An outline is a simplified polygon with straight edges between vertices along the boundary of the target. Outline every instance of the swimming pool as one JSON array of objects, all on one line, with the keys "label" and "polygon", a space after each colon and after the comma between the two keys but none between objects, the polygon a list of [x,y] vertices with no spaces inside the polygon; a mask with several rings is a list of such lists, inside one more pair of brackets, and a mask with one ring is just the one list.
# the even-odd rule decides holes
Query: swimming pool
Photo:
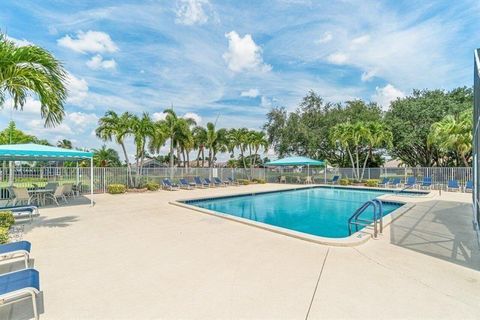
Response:
[{"label": "swimming pool", "polygon": [[[364,190],[323,187],[310,188],[243,195],[184,201],[186,204],[213,211],[223,215],[230,215],[274,226],[292,230],[316,236],[332,238],[344,238],[349,236],[348,220],[355,211],[365,202],[388,193],[388,191]],[[383,201],[384,216],[401,207],[401,203]],[[372,219],[373,208],[362,214],[362,218]]]}]

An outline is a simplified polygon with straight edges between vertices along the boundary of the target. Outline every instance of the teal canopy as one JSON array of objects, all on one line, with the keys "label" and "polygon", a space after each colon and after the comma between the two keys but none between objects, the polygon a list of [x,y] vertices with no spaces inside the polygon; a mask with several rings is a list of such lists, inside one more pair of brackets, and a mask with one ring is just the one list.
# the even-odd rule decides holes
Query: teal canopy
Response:
[{"label": "teal canopy", "polygon": [[294,157],[289,157],[269,162],[264,165],[269,166],[298,166],[302,165],[313,166],[321,166],[325,164],[323,163],[325,162],[312,159],[305,157],[298,156]]},{"label": "teal canopy", "polygon": [[0,161],[78,161],[86,159],[90,159],[93,157],[93,153],[70,149],[67,149],[55,147],[36,144],[30,143],[32,144],[22,144],[0,145]]}]

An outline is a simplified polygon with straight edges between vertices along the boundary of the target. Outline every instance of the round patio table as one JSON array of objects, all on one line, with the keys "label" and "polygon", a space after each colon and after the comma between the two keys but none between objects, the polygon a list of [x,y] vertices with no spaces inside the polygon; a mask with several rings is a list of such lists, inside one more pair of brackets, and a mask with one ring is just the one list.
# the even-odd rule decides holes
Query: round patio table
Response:
[{"label": "round patio table", "polygon": [[38,204],[44,206],[46,201],[46,196],[48,193],[52,193],[55,191],[51,189],[35,189],[37,190],[32,190],[28,191],[36,200]]}]

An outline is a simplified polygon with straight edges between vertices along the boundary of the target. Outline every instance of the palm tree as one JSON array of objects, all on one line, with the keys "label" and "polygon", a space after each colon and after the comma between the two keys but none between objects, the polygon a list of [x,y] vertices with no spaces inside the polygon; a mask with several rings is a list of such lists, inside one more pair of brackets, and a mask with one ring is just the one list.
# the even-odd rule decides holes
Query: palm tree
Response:
[{"label": "palm tree", "polygon": [[57,142],[57,147],[63,148],[66,149],[73,149],[73,146],[71,141],[67,139],[62,139]]},{"label": "palm tree", "polygon": [[392,146],[393,137],[392,132],[385,127],[382,123],[378,122],[370,122],[366,124],[364,134],[365,134],[364,138],[365,138],[368,144],[368,152],[365,157],[361,176],[360,180],[362,180],[364,176],[365,171],[367,162],[368,159],[373,157],[373,151],[375,148],[388,147]]},{"label": "palm tree", "polygon": [[194,145],[193,148],[198,149],[197,160],[197,167],[199,167],[199,163],[200,157],[201,155],[202,161],[202,167],[204,167],[205,155],[205,153],[204,153],[207,140],[207,133],[206,129],[200,126],[197,126],[192,129]]},{"label": "palm tree", "polygon": [[[334,144],[339,144],[341,148],[347,151],[349,158],[351,162],[352,168],[355,168],[355,162],[351,151],[353,131],[353,126],[348,122],[346,123],[341,123],[334,126],[330,132],[330,138]],[[355,173],[355,169],[353,172]],[[356,178],[358,179],[358,175]]]},{"label": "palm tree", "polygon": [[253,157],[251,160],[251,168],[255,167],[255,162],[256,162],[259,151],[261,147],[265,153],[268,149],[268,142],[265,136],[265,133],[260,131],[252,131],[250,134],[250,142],[252,146],[253,152]]},{"label": "palm tree", "polygon": [[448,115],[440,121],[433,124],[428,138],[429,145],[435,145],[443,151],[452,151],[457,153],[465,167],[469,167],[469,159],[472,148],[472,129],[473,123],[472,110],[467,110],[459,115],[457,118],[452,115]]},{"label": "palm tree", "polygon": [[244,128],[240,128],[242,129],[231,129],[228,134],[229,146],[232,156],[235,148],[238,148],[240,152],[240,157],[242,160],[244,169],[248,168],[247,167],[245,157],[245,153],[248,142],[249,133],[248,129]]},{"label": "palm tree", "polygon": [[96,135],[104,141],[112,141],[113,138],[116,143],[120,145],[122,149],[125,159],[127,166],[127,174],[131,185],[133,185],[133,181],[131,175],[131,170],[130,163],[124,142],[125,138],[132,134],[134,116],[128,112],[124,112],[120,117],[116,112],[110,110],[105,113],[105,115],[97,121],[99,125],[96,130]]},{"label": "palm tree", "polygon": [[208,159],[209,167],[213,167],[215,163],[216,155],[219,152],[223,152],[227,151],[227,130],[222,128],[216,131],[215,124],[209,122],[206,127],[207,131],[207,135],[206,146],[208,149]]},{"label": "palm tree", "polygon": [[118,166],[120,165],[120,161],[118,153],[114,149],[110,148],[107,148],[105,144],[99,149],[93,149],[93,161],[96,167],[109,167]]},{"label": "palm tree", "polygon": [[132,121],[132,132],[134,140],[136,147],[136,166],[137,170],[136,175],[136,185],[138,188],[140,175],[142,174],[146,147],[148,140],[155,136],[155,126],[148,113],[143,113],[141,117],[133,116]]},{"label": "palm tree", "polygon": [[29,94],[33,94],[37,95],[41,105],[40,113],[41,117],[45,119],[45,126],[53,126],[60,123],[63,119],[64,115],[64,109],[63,105],[67,96],[67,90],[65,86],[66,78],[66,72],[60,62],[54,58],[54,56],[46,50],[34,45],[17,47],[12,41],[8,40],[4,34],[0,34],[0,106],[4,104],[7,96],[12,97],[14,109],[22,109]]}]

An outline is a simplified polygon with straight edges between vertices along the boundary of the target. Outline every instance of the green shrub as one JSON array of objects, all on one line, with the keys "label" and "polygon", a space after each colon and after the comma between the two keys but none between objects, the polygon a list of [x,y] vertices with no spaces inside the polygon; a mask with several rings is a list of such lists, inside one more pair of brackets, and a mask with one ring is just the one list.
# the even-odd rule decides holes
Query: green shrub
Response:
[{"label": "green shrub", "polygon": [[5,228],[8,230],[15,222],[15,220],[12,212],[10,211],[0,211],[0,226],[1,228]]},{"label": "green shrub", "polygon": [[9,242],[9,230],[8,228],[0,227],[0,244],[4,244]]},{"label": "green shrub", "polygon": [[349,179],[347,178],[343,178],[339,180],[339,184],[342,185],[350,185],[351,183]]},{"label": "green shrub", "polygon": [[111,194],[121,194],[126,192],[126,186],[122,184],[111,184],[107,186],[107,192]]},{"label": "green shrub", "polygon": [[263,179],[254,178],[253,180],[252,178],[252,182],[253,182],[261,184],[265,184],[267,182]]},{"label": "green shrub", "polygon": [[242,185],[249,185],[250,183],[250,181],[246,179],[237,179],[237,182]]},{"label": "green shrub", "polygon": [[146,183],[145,187],[150,191],[156,191],[160,189],[160,185],[158,183],[154,182],[149,182],[147,183]]},{"label": "green shrub", "polygon": [[365,186],[370,187],[378,187],[379,181],[378,179],[368,179],[367,181],[366,179]]}]

